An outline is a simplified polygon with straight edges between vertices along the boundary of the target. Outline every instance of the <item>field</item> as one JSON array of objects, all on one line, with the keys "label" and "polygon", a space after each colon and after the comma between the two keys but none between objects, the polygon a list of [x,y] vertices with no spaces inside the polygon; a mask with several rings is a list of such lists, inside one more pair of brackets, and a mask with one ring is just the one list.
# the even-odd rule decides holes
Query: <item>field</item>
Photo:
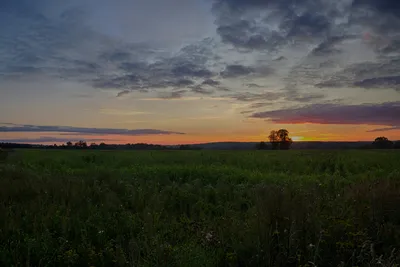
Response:
[{"label": "field", "polygon": [[395,151],[159,151],[70,151],[20,150],[10,154],[6,160],[0,161],[0,266],[215,266],[399,266],[400,256],[400,153]]}]

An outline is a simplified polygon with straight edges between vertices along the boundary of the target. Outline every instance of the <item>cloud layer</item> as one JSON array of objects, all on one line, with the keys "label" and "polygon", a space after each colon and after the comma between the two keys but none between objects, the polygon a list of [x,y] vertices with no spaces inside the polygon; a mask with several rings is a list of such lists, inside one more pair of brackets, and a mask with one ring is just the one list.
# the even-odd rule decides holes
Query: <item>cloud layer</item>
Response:
[{"label": "cloud layer", "polygon": [[[278,0],[262,1],[250,0],[215,0],[211,3],[204,1],[204,10],[210,9],[209,21],[215,17],[215,27],[203,32],[203,38],[186,42],[178,48],[165,47],[175,36],[169,38],[156,30],[155,21],[149,19],[153,32],[146,43],[118,34],[118,25],[129,19],[123,9],[134,6],[117,0],[119,5],[103,0],[96,5],[91,0],[73,1],[68,4],[58,1],[39,0],[34,2],[5,0],[0,5],[2,28],[0,32],[0,57],[4,63],[0,75],[5,79],[12,79],[35,75],[44,75],[83,82],[100,89],[119,89],[123,92],[147,89],[164,90],[196,86],[219,86],[225,80],[241,77],[267,76],[274,73],[273,62],[288,61],[279,68],[289,68],[286,77],[281,77],[286,86],[315,85],[320,87],[351,86],[367,88],[391,88],[399,90],[400,17],[395,0],[350,1],[346,0],[333,1],[319,0],[310,1]],[[263,56],[264,63],[246,60],[247,64],[237,64],[224,52],[227,45],[235,47],[236,52],[228,54],[239,60],[243,54]],[[149,5],[140,0],[135,7],[154,12],[157,5],[165,5],[160,1],[152,0]],[[173,1],[179,11],[195,12],[191,1],[185,6],[179,1]],[[109,15],[121,14],[121,18],[114,17],[108,26],[98,18],[101,13]],[[360,59],[361,55],[350,58],[344,57],[357,47],[363,51],[365,60]],[[146,31],[135,26],[135,34],[139,36],[146,35]],[[162,38],[165,46],[150,40]],[[169,23],[175,23],[173,17],[168,17]],[[179,14],[179,18],[185,19],[185,14]],[[186,41],[180,36],[181,43]]]},{"label": "cloud layer", "polygon": [[269,119],[276,123],[289,124],[300,124],[304,123],[325,124],[351,124],[356,125],[360,124],[375,125],[400,126],[400,106],[400,102],[387,102],[389,103],[374,104],[352,105],[326,104],[316,104],[298,108],[277,110],[255,113],[250,116],[254,118],[262,118]]},{"label": "cloud layer", "polygon": [[71,133],[78,133],[83,135],[87,134],[110,135],[126,135],[130,136],[153,135],[169,135],[178,134],[180,135],[184,133],[151,129],[123,129],[101,128],[88,128],[80,127],[58,126],[49,126],[27,125],[17,125],[8,123],[4,126],[0,126],[0,132],[36,132],[48,132]]}]

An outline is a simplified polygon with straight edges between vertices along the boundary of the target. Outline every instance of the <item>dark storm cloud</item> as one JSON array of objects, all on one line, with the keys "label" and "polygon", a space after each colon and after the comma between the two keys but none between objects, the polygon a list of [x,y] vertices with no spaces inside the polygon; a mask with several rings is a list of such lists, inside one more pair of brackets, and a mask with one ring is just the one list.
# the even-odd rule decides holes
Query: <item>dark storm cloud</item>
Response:
[{"label": "dark storm cloud", "polygon": [[88,134],[111,135],[128,135],[132,136],[137,135],[165,135],[180,134],[184,134],[184,133],[151,129],[124,129],[102,128],[88,128],[80,127],[58,126],[50,126],[28,125],[22,125],[8,124],[8,126],[0,126],[0,132],[52,132],[75,133]]},{"label": "dark storm cloud", "polygon": [[374,104],[350,105],[326,104],[314,104],[299,108],[289,109],[285,109],[254,113],[250,117],[269,119],[275,123],[279,123],[284,124],[288,123],[293,124],[309,123],[324,124],[355,124],[382,125],[395,126],[400,124],[400,102],[386,102],[388,103]]}]

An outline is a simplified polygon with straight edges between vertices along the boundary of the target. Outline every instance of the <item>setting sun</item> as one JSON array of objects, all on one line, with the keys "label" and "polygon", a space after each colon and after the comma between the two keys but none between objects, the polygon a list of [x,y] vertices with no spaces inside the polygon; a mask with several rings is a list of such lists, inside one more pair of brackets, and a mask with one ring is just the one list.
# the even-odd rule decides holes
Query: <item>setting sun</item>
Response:
[{"label": "setting sun", "polygon": [[304,137],[302,136],[293,136],[292,139],[294,141],[304,141]]}]

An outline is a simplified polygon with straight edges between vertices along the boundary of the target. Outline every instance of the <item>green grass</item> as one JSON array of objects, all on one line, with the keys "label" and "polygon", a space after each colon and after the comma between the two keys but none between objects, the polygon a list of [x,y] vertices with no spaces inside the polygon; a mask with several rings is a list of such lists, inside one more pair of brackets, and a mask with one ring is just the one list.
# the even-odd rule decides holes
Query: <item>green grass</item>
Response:
[{"label": "green grass", "polygon": [[145,151],[56,151],[22,150],[11,154],[5,161],[0,162],[0,266],[224,266],[396,266],[400,261],[400,154],[395,151]]}]

